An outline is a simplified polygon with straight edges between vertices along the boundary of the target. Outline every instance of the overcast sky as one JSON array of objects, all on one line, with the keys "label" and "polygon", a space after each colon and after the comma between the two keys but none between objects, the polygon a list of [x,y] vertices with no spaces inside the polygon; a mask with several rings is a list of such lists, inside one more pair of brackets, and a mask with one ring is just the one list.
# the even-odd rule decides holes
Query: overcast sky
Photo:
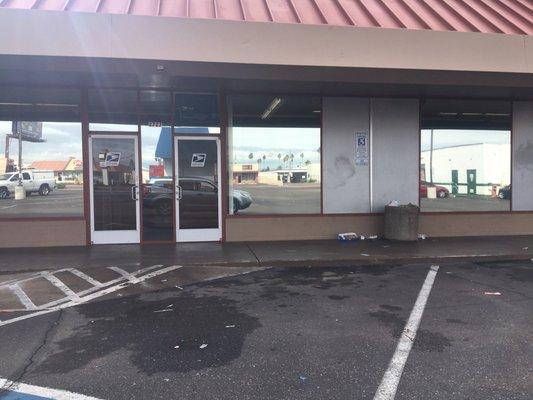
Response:
[{"label": "overcast sky", "polygon": [[[493,144],[510,144],[510,131],[478,130],[434,130],[434,149],[461,145],[482,143]],[[422,130],[421,141],[421,151],[430,150],[431,130]]]}]

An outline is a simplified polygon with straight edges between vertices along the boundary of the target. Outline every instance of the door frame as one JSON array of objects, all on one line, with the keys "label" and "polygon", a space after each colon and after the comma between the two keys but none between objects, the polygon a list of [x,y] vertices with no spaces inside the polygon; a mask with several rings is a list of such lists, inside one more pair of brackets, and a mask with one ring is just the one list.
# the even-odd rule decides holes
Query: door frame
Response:
[{"label": "door frame", "polygon": [[[222,241],[222,199],[221,154],[221,147],[220,138],[216,136],[182,135],[176,135],[173,142],[174,156],[174,179],[175,211],[175,232],[176,242],[193,242],[218,241]],[[218,215],[218,228],[180,229],[179,220],[179,201],[178,196],[179,174],[179,140],[209,140],[215,142],[217,149],[217,182],[215,182],[217,189]]]},{"label": "door frame", "polygon": [[[130,132],[111,132],[107,133],[93,132],[89,132],[88,138],[89,164],[89,192],[90,204],[89,208],[90,220],[90,239],[92,244],[113,244],[136,243],[140,243],[141,235],[141,225],[139,177],[141,166],[139,156],[139,138],[137,134]],[[134,139],[134,157],[136,170],[134,176],[135,181],[136,203],[136,230],[97,231],[95,231],[94,210],[94,195],[93,184],[94,180],[93,169],[93,150],[92,146],[93,138],[112,139]]]}]

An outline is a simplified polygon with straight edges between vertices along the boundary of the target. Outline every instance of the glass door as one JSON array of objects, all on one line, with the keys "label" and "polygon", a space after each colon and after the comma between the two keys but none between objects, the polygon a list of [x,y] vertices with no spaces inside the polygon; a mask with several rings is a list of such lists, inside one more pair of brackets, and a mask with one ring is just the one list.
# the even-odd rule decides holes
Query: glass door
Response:
[{"label": "glass door", "polygon": [[176,231],[177,242],[214,241],[221,241],[221,201],[220,178],[220,146],[218,138],[210,137],[175,137],[175,163]]},{"label": "glass door", "polygon": [[138,151],[138,139],[136,135],[113,135],[91,134],[89,141],[89,156],[92,165],[90,179],[91,229],[91,241],[95,244],[131,243],[139,243],[140,239],[138,177],[139,166]]}]

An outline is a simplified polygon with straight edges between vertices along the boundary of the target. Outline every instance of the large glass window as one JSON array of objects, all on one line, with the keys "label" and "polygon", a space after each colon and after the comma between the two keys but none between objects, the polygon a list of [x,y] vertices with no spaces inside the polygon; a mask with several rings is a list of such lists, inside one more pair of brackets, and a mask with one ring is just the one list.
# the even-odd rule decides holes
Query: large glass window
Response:
[{"label": "large glass window", "polygon": [[319,97],[271,95],[236,95],[229,99],[231,114],[228,132],[229,176],[229,214],[306,214],[321,213],[321,169],[320,164],[321,128],[321,102]]},{"label": "large glass window", "polygon": [[511,185],[511,104],[507,102],[450,100],[427,100],[422,103],[421,136],[420,201],[421,211],[432,212],[475,211],[510,211]]},{"label": "large glass window", "polygon": [[[40,217],[83,217],[83,185],[82,132],[79,111],[79,92],[75,90],[38,89],[34,90],[13,88],[0,91],[0,217],[11,218]],[[16,190],[20,193],[15,199]],[[18,170],[23,170],[20,177]]]},{"label": "large glass window", "polygon": [[173,240],[174,234],[174,201],[175,203],[173,175],[172,128],[172,102],[171,93],[158,91],[141,91],[139,97],[141,128],[142,178],[143,218],[143,241],[168,241]]}]

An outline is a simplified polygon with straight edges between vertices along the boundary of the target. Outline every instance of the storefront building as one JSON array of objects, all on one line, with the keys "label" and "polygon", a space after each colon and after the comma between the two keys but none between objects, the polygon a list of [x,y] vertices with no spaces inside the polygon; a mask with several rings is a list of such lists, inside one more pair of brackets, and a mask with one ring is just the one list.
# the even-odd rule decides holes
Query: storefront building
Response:
[{"label": "storefront building", "polygon": [[[60,246],[123,243],[167,243],[201,241],[251,241],[328,239],[343,231],[381,235],[384,206],[393,200],[421,206],[420,231],[430,236],[510,235],[533,234],[533,3],[527,0],[478,1],[284,0],[3,0],[0,7],[0,247]],[[27,197],[15,200],[15,186],[22,184]]]}]

